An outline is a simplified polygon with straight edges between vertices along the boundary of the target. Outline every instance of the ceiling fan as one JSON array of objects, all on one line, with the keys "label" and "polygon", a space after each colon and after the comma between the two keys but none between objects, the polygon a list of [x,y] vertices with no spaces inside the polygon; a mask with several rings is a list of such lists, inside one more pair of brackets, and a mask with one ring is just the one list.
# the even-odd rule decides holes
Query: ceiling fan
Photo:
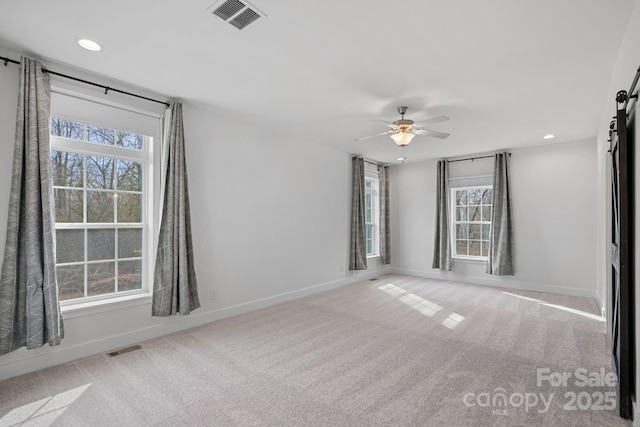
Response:
[{"label": "ceiling fan", "polygon": [[423,135],[443,139],[447,138],[450,134],[421,128],[424,125],[437,123],[449,120],[449,117],[442,115],[421,121],[416,123],[412,120],[403,118],[408,108],[407,106],[400,106],[397,110],[401,117],[400,119],[393,122],[389,122],[382,120],[376,120],[391,128],[391,130],[374,135],[359,138],[354,141],[361,141],[378,136],[389,135],[398,146],[404,147],[409,144],[416,135]]}]

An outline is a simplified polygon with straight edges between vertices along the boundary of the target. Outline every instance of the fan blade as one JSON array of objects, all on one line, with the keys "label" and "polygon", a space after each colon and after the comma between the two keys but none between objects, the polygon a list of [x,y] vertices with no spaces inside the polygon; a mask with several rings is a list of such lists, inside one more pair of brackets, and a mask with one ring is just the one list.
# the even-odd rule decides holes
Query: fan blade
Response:
[{"label": "fan blade", "polygon": [[449,120],[450,119],[448,116],[442,115],[438,115],[440,116],[436,116],[429,119],[423,120],[419,122],[416,122],[415,125],[430,124],[437,123]]},{"label": "fan blade", "polygon": [[381,119],[377,119],[372,121],[379,122],[385,126],[392,127],[390,128],[395,128],[396,126],[395,124]]},{"label": "fan blade", "polygon": [[418,135],[423,135],[437,138],[441,139],[445,139],[451,134],[424,129],[416,129],[412,132]]},{"label": "fan blade", "polygon": [[374,135],[367,136],[355,139],[354,141],[360,141],[372,138],[379,136],[390,134],[396,132],[392,130],[391,131],[387,131]]}]

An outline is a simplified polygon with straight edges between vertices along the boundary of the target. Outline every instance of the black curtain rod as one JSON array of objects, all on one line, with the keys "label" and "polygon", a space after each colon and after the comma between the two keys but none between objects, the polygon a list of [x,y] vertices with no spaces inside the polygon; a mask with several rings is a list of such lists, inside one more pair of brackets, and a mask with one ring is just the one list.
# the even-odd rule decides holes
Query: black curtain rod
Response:
[{"label": "black curtain rod", "polygon": [[[477,159],[490,158],[494,158],[495,155],[488,155],[486,156],[482,156],[466,158],[461,159],[449,160],[449,163],[456,162],[467,161],[471,160],[472,161]],[[511,153],[508,153],[509,156],[511,156]]]},{"label": "black curtain rod", "polygon": [[[141,99],[166,105],[167,106],[171,106],[167,102],[154,99],[136,94],[121,90],[113,88],[100,84],[86,80],[42,68],[43,72],[61,77],[86,84],[101,88],[105,90],[105,96],[110,91],[134,97]],[[4,61],[4,65],[7,66],[9,62],[20,65],[20,61],[18,61],[8,58],[0,56],[0,61]]]}]

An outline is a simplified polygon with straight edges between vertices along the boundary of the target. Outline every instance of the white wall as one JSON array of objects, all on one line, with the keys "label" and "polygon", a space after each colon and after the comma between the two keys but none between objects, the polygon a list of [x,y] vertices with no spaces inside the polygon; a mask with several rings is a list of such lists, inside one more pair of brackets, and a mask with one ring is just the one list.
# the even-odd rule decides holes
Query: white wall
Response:
[{"label": "white wall", "polygon": [[[213,306],[232,306],[244,302],[351,277],[356,275],[347,271],[348,261],[350,206],[350,156],[340,151],[281,135],[241,122],[237,116],[210,108],[187,104],[185,108],[186,139],[190,142],[187,157],[190,172],[189,179],[194,227],[194,247],[202,293],[212,286],[217,288],[218,298]],[[374,272],[377,263],[370,262]]]},{"label": "white wall", "polygon": [[[184,116],[196,270],[202,307],[186,317],[151,318],[149,299],[117,306],[105,307],[97,311],[87,310],[64,312],[65,338],[60,346],[28,350],[22,348],[0,358],[0,380],[5,378],[122,346],[224,317],[344,284],[379,273],[377,262],[371,262],[369,270],[358,274],[347,271],[348,262],[350,206],[350,156],[343,152],[290,137],[273,130],[257,127],[237,115],[219,109],[184,102]],[[7,67],[0,66],[0,206],[7,206],[11,173],[19,67],[11,64]],[[0,208],[0,257],[4,251],[7,211]],[[19,59],[19,54],[0,49],[0,55]],[[110,86],[131,90],[116,82]],[[210,298],[212,288],[216,290],[217,299]],[[62,67],[50,64],[52,70]]]},{"label": "white wall", "polygon": [[[640,65],[640,3],[636,3],[624,37],[619,50],[606,98],[603,102],[603,114],[598,130],[598,237],[598,295],[604,309],[610,314],[610,283],[608,279],[610,275],[610,262],[608,254],[610,238],[609,229],[611,216],[610,212],[609,189],[611,184],[608,166],[609,158],[607,153],[609,124],[616,108],[614,101],[616,93],[621,90],[629,90],[632,81]],[[635,181],[635,233],[634,240],[636,247],[634,264],[637,270],[640,266],[640,251],[637,246],[640,241],[640,150],[635,149],[635,164],[636,170]],[[635,420],[640,420],[640,407],[637,396],[640,391],[640,353],[638,346],[640,339],[640,296],[636,291],[635,302],[635,327],[636,357],[635,367],[636,376]],[[640,290],[640,275],[636,270],[634,287]],[[636,135],[636,145],[639,139]]]},{"label": "white wall", "polygon": [[[595,141],[590,140],[568,143],[548,144],[537,147],[511,150],[511,181],[513,192],[513,201],[515,248],[515,276],[496,277],[485,274],[485,264],[475,261],[455,260],[451,273],[431,269],[433,250],[435,215],[435,161],[402,165],[392,168],[392,228],[394,260],[392,264],[394,271],[423,276],[490,285],[594,297],[596,288],[595,280],[596,226],[595,206],[596,162]],[[492,158],[469,162],[452,163],[450,178],[491,174]],[[452,179],[451,184],[459,184],[464,181]]]}]

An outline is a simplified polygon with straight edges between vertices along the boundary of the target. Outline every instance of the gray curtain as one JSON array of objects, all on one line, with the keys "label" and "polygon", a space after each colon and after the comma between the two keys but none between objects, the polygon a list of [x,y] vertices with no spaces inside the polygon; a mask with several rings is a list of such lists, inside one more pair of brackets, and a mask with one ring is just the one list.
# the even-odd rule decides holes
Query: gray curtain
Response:
[{"label": "gray curtain", "polygon": [[169,124],[164,128],[165,150],[164,161],[163,206],[154,277],[154,286],[152,312],[153,316],[168,316],[178,313],[185,315],[200,307],[194,263],[187,178],[182,110],[182,104],[172,100],[170,108],[166,113],[170,115]]},{"label": "gray curtain", "polygon": [[380,260],[382,264],[390,264],[391,260],[390,235],[390,224],[389,191],[389,166],[378,166],[379,178],[379,203],[380,237],[379,242],[380,246],[379,250],[380,254]]},{"label": "gray curtain", "polygon": [[433,257],[432,268],[441,270],[450,271],[452,266],[451,255],[450,225],[449,208],[449,185],[448,160],[439,160],[437,164],[436,204],[436,217],[434,247],[434,253]]},{"label": "gray curtain", "polygon": [[49,79],[38,62],[24,57],[21,59],[13,166],[4,257],[0,278],[0,354],[5,354],[23,346],[32,349],[40,347],[47,343],[52,346],[59,345],[64,335],[62,317],[60,311],[55,270],[55,224],[52,182],[51,157],[49,137],[50,95]]},{"label": "gray curtain", "polygon": [[494,165],[491,228],[490,235],[489,250],[486,273],[494,275],[514,275],[513,262],[513,221],[511,203],[511,193],[509,177],[509,154],[505,152],[495,154]]},{"label": "gray curtain", "polygon": [[351,237],[350,260],[349,270],[367,270],[365,233],[365,187],[364,164],[364,158],[352,157],[352,200],[351,223]]}]

